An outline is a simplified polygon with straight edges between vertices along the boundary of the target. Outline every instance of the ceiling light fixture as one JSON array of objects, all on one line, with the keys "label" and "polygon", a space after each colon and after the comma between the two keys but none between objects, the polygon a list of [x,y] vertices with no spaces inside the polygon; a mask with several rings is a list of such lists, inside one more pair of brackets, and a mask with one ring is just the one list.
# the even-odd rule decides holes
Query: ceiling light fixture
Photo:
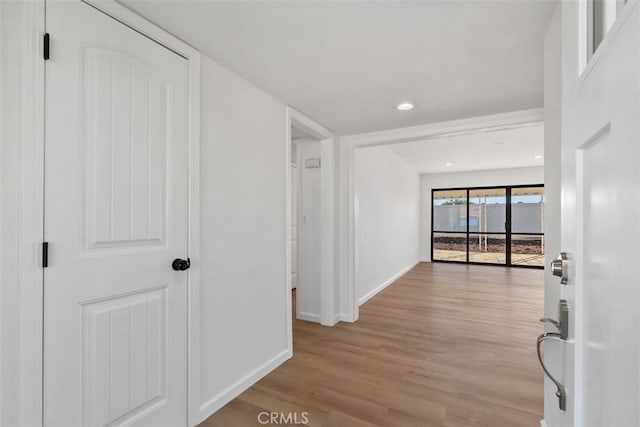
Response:
[{"label": "ceiling light fixture", "polygon": [[401,111],[408,111],[413,109],[415,105],[409,102],[403,102],[397,106],[397,109]]},{"label": "ceiling light fixture", "polygon": [[453,165],[453,163],[448,162],[444,164],[446,165],[445,166],[449,167]]},{"label": "ceiling light fixture", "polygon": [[543,159],[543,156],[541,155],[536,155],[535,154],[534,159]]}]

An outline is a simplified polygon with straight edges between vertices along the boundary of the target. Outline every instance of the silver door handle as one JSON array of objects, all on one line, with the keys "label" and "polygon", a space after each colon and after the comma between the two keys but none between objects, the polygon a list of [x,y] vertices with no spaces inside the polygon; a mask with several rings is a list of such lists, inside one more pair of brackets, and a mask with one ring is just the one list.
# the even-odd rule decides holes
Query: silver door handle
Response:
[{"label": "silver door handle", "polygon": [[553,275],[561,278],[561,284],[568,284],[569,272],[568,257],[566,252],[561,252],[557,259],[553,260],[551,263],[551,270]]},{"label": "silver door handle", "polygon": [[566,408],[566,390],[564,386],[557,380],[551,374],[546,367],[543,361],[541,353],[541,346],[544,341],[551,340],[557,341],[564,342],[559,333],[550,332],[546,332],[537,337],[537,354],[539,362],[544,372],[555,385],[557,389],[556,394],[559,400],[559,409],[565,412]]},{"label": "silver door handle", "polygon": [[560,333],[560,338],[563,340],[567,340],[569,335],[569,307],[567,302],[565,299],[561,299],[559,305],[559,309],[558,320],[553,319],[549,318],[541,318],[540,321],[544,323],[549,323],[556,327]]},{"label": "silver door handle", "polygon": [[561,327],[559,322],[553,319],[549,318],[542,318],[541,317],[540,322],[545,323],[549,323],[556,327],[558,330]]}]

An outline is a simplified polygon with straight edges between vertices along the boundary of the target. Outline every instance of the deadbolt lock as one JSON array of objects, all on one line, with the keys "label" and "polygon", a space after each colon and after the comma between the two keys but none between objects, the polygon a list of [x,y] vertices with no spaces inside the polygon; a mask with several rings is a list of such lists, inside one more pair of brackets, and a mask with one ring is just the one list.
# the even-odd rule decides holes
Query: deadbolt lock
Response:
[{"label": "deadbolt lock", "polygon": [[561,252],[557,259],[553,260],[551,263],[551,271],[554,276],[561,277],[561,284],[568,284],[569,272],[568,258],[567,253]]}]

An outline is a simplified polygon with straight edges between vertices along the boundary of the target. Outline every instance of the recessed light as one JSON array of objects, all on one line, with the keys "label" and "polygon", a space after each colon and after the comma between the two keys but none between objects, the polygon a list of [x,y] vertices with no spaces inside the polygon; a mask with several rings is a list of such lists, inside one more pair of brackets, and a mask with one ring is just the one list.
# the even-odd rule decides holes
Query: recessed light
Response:
[{"label": "recessed light", "polygon": [[446,165],[445,166],[449,167],[453,165],[453,163],[448,162],[444,164]]},{"label": "recessed light", "polygon": [[415,105],[409,102],[405,102],[400,104],[397,107],[398,110],[403,111],[408,111],[413,109]]},{"label": "recessed light", "polygon": [[541,155],[536,155],[535,154],[534,159],[543,159],[543,156]]}]

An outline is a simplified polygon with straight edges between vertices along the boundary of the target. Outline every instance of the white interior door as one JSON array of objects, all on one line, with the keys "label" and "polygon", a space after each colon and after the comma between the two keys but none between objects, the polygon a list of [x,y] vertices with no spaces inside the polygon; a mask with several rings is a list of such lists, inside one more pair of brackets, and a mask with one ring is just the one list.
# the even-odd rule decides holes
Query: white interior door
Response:
[{"label": "white interior door", "polygon": [[[574,410],[574,425],[590,427],[611,426],[622,427],[640,425],[640,288],[639,284],[640,228],[640,107],[640,11],[635,2],[629,2],[624,8],[617,24],[601,45],[583,74],[578,76],[577,61],[565,60],[562,154],[562,246],[575,267],[566,294],[575,309],[575,349],[566,352],[565,373],[575,369],[575,394],[569,389],[569,411]],[[563,5],[565,46],[574,47],[570,42],[579,34],[580,24],[574,25],[577,3]],[[565,53],[565,58],[580,58],[577,50]]]},{"label": "white interior door", "polygon": [[298,169],[296,164],[292,162],[291,169],[291,247],[291,272],[292,270],[291,285],[292,289],[296,289],[298,280],[297,268],[298,260],[297,245],[298,199]]},{"label": "white interior door", "polygon": [[46,150],[45,239],[50,242],[49,267],[45,269],[44,358],[44,414],[46,426],[146,425],[151,426],[179,426],[187,423],[187,272],[172,270],[172,259],[187,258],[188,200],[188,61],[83,2],[47,2],[47,30],[51,35],[51,58],[46,64]]}]

